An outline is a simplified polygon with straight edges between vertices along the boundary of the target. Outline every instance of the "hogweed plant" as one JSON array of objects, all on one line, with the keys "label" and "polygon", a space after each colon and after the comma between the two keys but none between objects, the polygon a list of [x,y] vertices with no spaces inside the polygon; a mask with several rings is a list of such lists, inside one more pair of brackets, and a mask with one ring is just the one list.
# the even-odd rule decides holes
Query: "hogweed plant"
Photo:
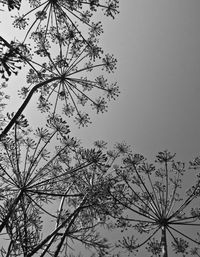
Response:
[{"label": "hogweed plant", "polygon": [[[22,68],[27,72],[26,66],[29,67],[26,78],[27,86],[25,85],[18,89],[19,95],[25,100],[16,113],[12,120],[2,133],[1,137],[7,133],[14,124],[15,120],[21,115],[35,93],[38,95],[38,109],[43,112],[63,114],[68,118],[74,115],[74,119],[78,126],[87,126],[90,122],[89,114],[80,109],[88,103],[99,113],[107,110],[107,101],[114,99],[119,95],[119,89],[115,82],[110,84],[102,72],[113,72],[116,67],[116,60],[112,54],[104,54],[102,49],[99,45],[99,36],[103,31],[100,21],[95,25],[92,19],[93,14],[102,9],[106,15],[114,18],[114,14],[118,13],[118,0],[100,1],[58,1],[28,1],[30,5],[26,6],[26,1],[5,1],[1,2],[9,5],[13,2],[13,6],[21,10],[24,3],[26,13],[19,18],[14,17],[13,27],[26,31],[23,39],[15,39],[10,42],[0,35],[0,71],[4,80],[8,81],[12,74],[17,74]],[[81,27],[79,31],[76,22],[72,19],[76,17],[81,24],[85,24],[89,29],[83,36],[81,31],[85,30]],[[28,16],[34,13],[35,18],[28,23]]]},{"label": "hogweed plant", "polygon": [[[118,257],[121,253],[114,253],[118,248],[126,250],[130,254],[136,253],[139,247],[146,246],[147,251],[156,256],[168,256],[169,248],[183,255],[200,256],[199,246],[200,236],[198,231],[200,215],[199,202],[200,181],[198,176],[195,184],[186,192],[186,196],[182,199],[181,179],[185,172],[185,164],[175,161],[175,156],[166,151],[158,153],[156,165],[148,164],[142,155],[133,154],[125,143],[116,144],[114,150],[108,152],[105,141],[96,141],[93,149],[86,149],[81,146],[80,142],[69,135],[69,118],[72,117],[79,127],[90,124],[89,106],[98,113],[107,111],[108,102],[119,95],[119,89],[116,83],[109,83],[110,73],[115,72],[117,60],[112,54],[105,53],[100,44],[100,37],[103,32],[102,22],[97,20],[100,12],[113,19],[118,12],[119,0],[0,0],[0,11],[6,13],[12,20],[13,39],[0,35],[0,71],[1,75],[0,94],[0,230],[1,257],[60,256],[82,256],[78,252],[86,252],[86,256],[97,256]],[[25,81],[13,87],[18,93],[21,104],[15,112],[5,114],[9,98],[4,88],[11,87],[9,78],[14,75],[20,76],[22,70],[25,75]],[[42,114],[46,123],[43,127],[31,128],[24,114],[28,106],[34,95],[37,96],[37,108]],[[104,237],[103,228],[114,228],[116,233],[119,228],[125,236],[115,246]],[[199,170],[200,158],[196,158],[188,168]],[[123,166],[115,165],[123,157]],[[3,19],[0,25],[6,25]]]},{"label": "hogweed plant", "polygon": [[89,33],[94,36],[100,35],[103,31],[102,25],[100,21],[95,20],[93,16],[95,16],[98,11],[102,11],[104,15],[108,17],[112,17],[114,19],[116,14],[118,13],[119,1],[117,0],[89,0],[85,1],[75,0],[42,0],[34,1],[31,0],[27,1],[22,1],[23,5],[20,9],[20,14],[13,16],[13,26],[21,30],[26,30],[23,40],[23,42],[33,33],[41,32],[42,27],[44,34],[44,43],[48,37],[48,33],[53,27],[57,32],[61,38],[63,34],[60,34],[60,25],[63,24],[66,29],[66,33],[70,33],[67,35],[77,34],[86,44],[90,44],[84,36]]},{"label": "hogweed plant", "polygon": [[116,180],[117,182],[114,187],[110,192],[116,204],[124,208],[124,212],[122,216],[117,217],[110,213],[111,218],[117,219],[115,228],[120,229],[124,236],[119,241],[116,246],[125,251],[130,255],[136,254],[140,248],[145,248],[150,256],[161,256],[166,257],[172,255],[172,251],[176,254],[183,256],[200,256],[200,235],[199,231],[200,225],[200,210],[199,206],[200,186],[200,176],[198,173],[195,184],[186,191],[184,186],[182,189],[182,179],[189,171],[193,179],[195,174],[190,169],[198,169],[200,164],[199,157],[190,163],[188,168],[184,163],[175,160],[175,155],[167,151],[157,153],[155,164],[148,163],[144,156],[139,154],[128,154],[123,160],[123,166],[115,166]]},{"label": "hogweed plant", "polygon": [[[97,113],[107,111],[107,102],[118,96],[119,90],[115,82],[110,84],[105,76],[105,72],[112,73],[116,67],[116,59],[110,54],[105,54],[99,44],[99,37],[103,31],[102,24],[96,20],[97,14],[100,10],[107,16],[114,17],[118,12],[118,0],[88,0],[84,1],[76,0],[27,1],[13,0],[1,0],[1,11],[8,12],[13,20],[13,28],[21,30],[14,35],[12,39],[7,39],[0,35],[0,46],[1,100],[0,169],[0,232],[1,248],[1,256],[75,256],[79,248],[91,249],[91,256],[110,255],[109,251],[110,245],[100,232],[99,227],[105,225],[106,215],[106,210],[113,208],[112,201],[107,189],[112,184],[110,177],[105,174],[114,161],[116,157],[107,157],[100,149],[101,143],[97,143],[96,148],[88,150],[81,147],[80,142],[69,136],[69,117],[73,116],[78,126],[84,126],[90,123],[87,104],[88,102]],[[16,112],[4,114],[5,105],[4,100],[8,97],[4,91],[5,87],[11,87],[9,78],[13,75],[20,76],[20,71],[26,72],[26,81],[14,86],[22,100],[22,104]],[[24,112],[34,95],[38,96],[38,108],[43,114],[46,124],[42,127],[30,128],[28,120],[24,117]]]},{"label": "hogweed plant", "polygon": [[[31,68],[27,74],[27,85],[18,90],[19,94],[24,100],[14,119],[18,118],[22,113],[31,99],[34,93],[38,93],[38,108],[41,112],[52,113],[53,115],[57,113],[61,114],[67,117],[75,116],[74,119],[79,126],[87,126],[90,121],[89,114],[81,110],[82,108],[87,107],[89,103],[97,113],[107,111],[107,101],[114,99],[119,95],[119,89],[116,83],[109,83],[107,79],[99,72],[113,72],[116,67],[116,60],[113,56],[108,54],[103,56],[100,48],[94,49],[72,40],[67,43],[66,50],[62,50],[62,55],[59,49],[58,54],[53,57],[49,51],[46,56],[41,57],[41,61],[32,63],[30,59],[27,63],[31,64]],[[6,57],[7,64],[2,67],[3,77],[5,72],[9,74],[11,73],[10,68],[13,64],[15,59],[10,59]],[[20,49],[18,51],[18,45],[13,43],[12,50],[8,49],[3,58],[5,58],[5,55],[11,53],[14,57],[17,51],[19,59],[22,54]],[[3,134],[7,133],[8,129],[7,127]],[[2,45],[5,45],[4,41],[2,38]],[[9,60],[11,60],[11,64],[8,65]],[[25,62],[28,60],[24,57]],[[13,125],[12,121],[9,125]]]},{"label": "hogweed plant", "polygon": [[[27,121],[23,115],[20,118],[8,134],[1,142],[0,163],[0,183],[1,187],[0,192],[0,238],[1,242],[5,241],[1,248],[1,256],[71,256],[78,251],[77,248],[81,249],[85,248],[90,250],[93,256],[97,252],[96,256],[109,255],[110,245],[100,232],[100,227],[106,225],[106,212],[113,210],[117,213],[116,207],[112,203],[112,199],[108,193],[108,189],[112,183],[112,179],[107,174],[109,169],[115,160],[121,154],[118,150],[117,156],[113,157],[102,153],[96,142],[95,149],[85,149],[81,146],[79,141],[68,136],[69,130],[67,123],[57,116],[49,117],[46,128],[38,128],[34,132],[29,126]],[[12,114],[8,118],[12,119]]]}]

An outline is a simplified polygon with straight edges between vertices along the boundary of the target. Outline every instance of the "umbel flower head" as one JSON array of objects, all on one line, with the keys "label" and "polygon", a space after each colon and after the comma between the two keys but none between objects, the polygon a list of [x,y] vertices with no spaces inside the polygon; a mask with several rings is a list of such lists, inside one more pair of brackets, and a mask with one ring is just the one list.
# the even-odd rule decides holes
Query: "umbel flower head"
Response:
[{"label": "umbel flower head", "polygon": [[12,41],[10,45],[4,40],[3,41],[1,37],[0,40],[0,73],[2,74],[2,78],[6,80],[7,82],[12,73],[13,73],[16,75],[18,74],[18,70],[22,67],[18,64],[22,61],[19,59],[19,57],[14,50],[13,47],[14,42]]},{"label": "umbel flower head", "polygon": [[31,62],[32,57],[29,46],[23,43],[21,43],[15,40],[16,41],[7,42],[4,38],[0,36],[0,73],[2,73],[2,78],[6,81],[8,81],[11,74],[13,74],[18,75],[18,71],[22,69],[22,62],[24,66],[27,63],[31,65],[30,60]]},{"label": "umbel flower head", "polygon": [[[80,126],[86,126],[91,123],[88,111],[88,104],[98,113],[102,113],[107,111],[108,103],[111,99],[115,99],[119,94],[119,89],[116,83],[109,83],[105,76],[105,72],[112,73],[116,68],[116,60],[112,54],[104,54],[97,38],[102,32],[101,24],[87,21],[86,25],[90,28],[88,34],[82,35],[78,29],[75,22],[65,13],[70,12],[74,19],[74,12],[80,12],[79,8],[88,7],[92,13],[99,9],[104,9],[109,16],[117,7],[117,1],[105,1],[105,3],[97,1],[88,1],[84,2],[76,1],[47,1],[43,3],[39,1],[34,3],[30,2],[32,9],[27,14],[20,18],[15,19],[14,25],[21,28],[25,28],[28,23],[28,15],[37,10],[36,19],[28,30],[23,42],[11,42],[10,44],[2,38],[2,45],[5,44],[8,49],[6,52],[2,50],[1,67],[2,77],[7,80],[13,72],[15,75],[21,67],[18,63],[28,64],[31,67],[27,75],[27,82],[28,86],[24,86],[19,90],[19,94],[24,98],[33,94],[33,90],[38,93],[38,109],[42,112],[61,113],[66,116],[70,117],[74,116],[74,121]],[[32,43],[35,42],[35,46],[31,48],[25,41],[26,39]],[[45,11],[49,11],[46,19]],[[39,23],[34,30],[36,23]],[[41,7],[45,9],[40,11]],[[77,21],[83,22],[82,19]]]},{"label": "umbel flower head", "polygon": [[[98,113],[107,111],[107,101],[114,99],[119,95],[119,90],[116,83],[109,84],[107,79],[105,77],[105,73],[115,72],[117,59],[116,61],[113,55],[108,54],[104,55],[102,49],[97,45],[98,41],[92,37],[88,38],[89,45],[85,44],[82,40],[78,40],[76,37],[69,40],[68,39],[64,40],[66,30],[64,24],[62,28],[63,39],[57,36],[57,31],[53,28],[49,34],[49,43],[44,45],[42,38],[45,34],[41,32],[39,36],[35,35],[34,39],[37,44],[35,51],[41,61],[41,62],[31,62],[32,67],[27,74],[27,79],[28,87],[23,87],[18,93],[24,98],[26,98],[32,88],[42,82],[43,86],[38,88],[37,92],[38,96],[38,109],[42,112],[51,112],[52,114],[61,113],[67,117],[75,116],[75,120],[79,126],[87,126],[90,121],[88,113],[81,110],[89,105]],[[55,44],[54,51],[50,51],[49,46]],[[55,81],[49,83],[47,82],[52,79]]]},{"label": "umbel flower head", "polygon": [[[115,187],[111,192],[114,202],[125,209],[121,215],[114,215],[110,214],[116,221],[116,227],[123,232],[123,237],[116,245],[130,254],[136,254],[140,248],[145,247],[151,256],[162,256],[166,257],[171,255],[173,250],[177,254],[198,256],[200,240],[199,236],[200,218],[199,202],[200,190],[200,184],[199,175],[197,175],[196,181],[192,187],[186,191],[184,187],[182,189],[182,177],[186,175],[186,166],[183,162],[175,161],[175,155],[167,151],[157,153],[155,164],[148,163],[144,156],[137,154],[128,154],[123,160],[123,166],[119,167],[115,170],[117,184],[116,182]],[[188,171],[191,172],[191,168],[199,168],[198,157],[189,165]],[[130,238],[130,233],[135,234]]]},{"label": "umbel flower head", "polygon": [[17,9],[19,10],[21,5],[21,0],[1,0],[0,3],[4,4],[2,5],[7,5],[8,6],[8,10],[10,11],[16,8]]},{"label": "umbel flower head", "polygon": [[81,38],[84,39],[83,29],[80,27],[88,28],[91,35],[98,35],[103,32],[101,22],[94,23],[92,17],[98,10],[102,10],[105,15],[114,18],[118,12],[118,8],[119,0],[88,0],[84,1],[76,0],[39,0],[35,1],[29,0],[29,6],[26,6],[25,11],[21,10],[22,14],[14,17],[14,21],[13,23],[14,27],[21,29],[27,28],[25,39],[34,29],[37,33],[39,26],[45,27],[45,33],[44,40],[48,35],[48,33],[52,28],[53,25],[59,33],[61,23],[67,25],[67,31],[71,31],[73,28],[74,33],[78,33]]},{"label": "umbel flower head", "polygon": [[[100,22],[95,22],[91,18],[93,14],[98,10],[102,10],[108,16],[114,17],[117,12],[118,4],[118,0],[98,1],[68,1],[54,0],[52,1],[29,1],[29,11],[25,7],[26,13],[18,17],[14,17],[13,26],[22,30],[26,28],[25,35],[22,41],[12,41],[9,44],[5,39],[0,38],[2,47],[1,51],[0,66],[0,70],[3,79],[8,80],[12,73],[17,75],[22,63],[23,65],[28,64],[30,68],[27,77],[27,82],[28,86],[24,86],[19,90],[19,94],[24,98],[27,106],[34,92],[38,94],[38,109],[42,112],[49,112],[53,115],[60,114],[70,117],[74,116],[74,120],[79,126],[86,126],[91,123],[88,111],[88,104],[98,113],[102,113],[107,111],[108,103],[111,99],[115,99],[119,94],[119,89],[116,83],[109,83],[105,76],[105,72],[111,73],[115,70],[117,61],[112,54],[104,54],[99,44],[98,36],[103,32],[102,26]],[[23,2],[17,6],[23,13]],[[89,30],[86,32],[80,24],[86,25]],[[102,74],[98,72],[102,69]],[[83,36],[82,31],[85,31]]]},{"label": "umbel flower head", "polygon": [[[50,117],[46,128],[38,128],[34,131],[31,130],[26,119],[23,115],[15,125],[13,129],[1,140],[0,149],[0,186],[1,184],[0,197],[1,206],[0,213],[0,221],[1,240],[6,239],[10,246],[3,245],[1,250],[11,256],[35,256],[35,254],[46,255],[50,253],[54,256],[60,256],[65,250],[69,255],[74,243],[81,244],[85,247],[105,254],[109,247],[107,240],[102,237],[95,228],[102,225],[105,214],[102,210],[110,197],[106,194],[110,179],[105,177],[105,170],[108,169],[106,156],[101,151],[93,149],[90,150],[82,148],[78,140],[72,138],[68,135],[69,131],[67,124],[58,116]],[[13,118],[11,113],[7,118]],[[55,147],[55,140],[57,143]]]}]

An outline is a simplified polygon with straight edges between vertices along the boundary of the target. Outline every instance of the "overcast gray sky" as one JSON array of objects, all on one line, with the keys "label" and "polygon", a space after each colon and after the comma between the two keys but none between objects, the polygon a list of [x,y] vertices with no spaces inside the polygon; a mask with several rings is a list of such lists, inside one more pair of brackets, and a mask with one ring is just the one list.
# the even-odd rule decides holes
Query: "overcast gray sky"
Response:
[{"label": "overcast gray sky", "polygon": [[200,128],[200,114],[199,110],[200,84],[200,53],[199,49],[200,43],[200,32],[199,34],[200,22],[199,14],[200,6],[200,1],[196,0],[189,1],[185,0],[168,1],[164,0],[155,1],[155,0],[125,0],[120,2],[120,14],[114,22],[110,21],[106,23],[103,43],[105,48],[116,55],[118,59],[118,69],[114,76],[118,83],[121,89],[121,95],[110,107],[108,113],[96,116],[93,120],[93,125],[80,131],[81,136],[89,141],[101,138],[113,142],[125,140],[134,147],[136,151],[141,152],[152,157],[156,152],[166,148],[176,153],[181,159],[188,160],[192,158],[200,152],[199,144]]}]

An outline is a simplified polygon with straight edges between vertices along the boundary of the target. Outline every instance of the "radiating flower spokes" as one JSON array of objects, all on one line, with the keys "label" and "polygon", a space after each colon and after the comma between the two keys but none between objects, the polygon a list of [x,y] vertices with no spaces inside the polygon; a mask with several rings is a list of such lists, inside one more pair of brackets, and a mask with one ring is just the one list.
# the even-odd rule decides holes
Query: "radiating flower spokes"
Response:
[{"label": "radiating flower spokes", "polygon": [[[43,255],[47,250],[58,254],[69,245],[73,244],[73,241],[77,241],[88,247],[95,249],[103,253],[108,250],[108,243],[96,231],[96,227],[101,226],[106,218],[106,210],[112,206],[112,201],[108,193],[108,189],[111,185],[110,176],[106,177],[106,172],[109,168],[107,156],[99,150],[87,150],[82,148],[77,140],[68,136],[68,128],[65,122],[60,118],[51,116],[46,128],[39,128],[32,132],[22,116],[9,133],[1,142],[0,168],[1,196],[2,207],[0,211],[0,231],[7,230],[8,236],[8,241],[12,247],[7,249],[7,254],[14,254],[17,256],[21,254],[27,254],[27,256],[32,256],[39,251]],[[56,223],[56,229],[53,229],[50,237],[48,235],[41,240],[41,234],[45,225],[43,221],[43,218],[53,220],[49,224]],[[49,212],[49,205],[59,200],[60,198],[63,203],[62,207],[56,212]],[[57,140],[57,145],[54,153],[51,149]],[[127,148],[123,144],[117,146],[121,150]],[[55,252],[55,245],[59,246]],[[55,137],[58,133],[59,137]],[[27,239],[29,243],[26,244]]]},{"label": "radiating flower spokes", "polygon": [[[175,162],[175,155],[167,151],[163,151],[158,154],[155,164],[149,164],[144,157],[136,154],[131,156],[130,152],[124,159],[124,165],[116,170],[117,179],[117,183],[110,193],[114,201],[120,205],[125,211],[118,216],[111,216],[117,220],[116,225],[123,232],[129,234],[134,229],[136,233],[134,240],[124,235],[124,239],[119,241],[118,246],[123,248],[130,253],[136,253],[141,246],[147,245],[146,249],[154,256],[168,256],[168,250],[171,255],[170,245],[175,253],[181,253],[185,256],[189,251],[189,246],[191,245],[190,252],[194,253],[194,249],[198,250],[199,241],[195,237],[195,232],[197,233],[200,225],[199,220],[199,209],[194,207],[198,200],[199,193],[199,180],[187,193],[186,198],[180,198],[181,190],[181,178],[185,173],[185,164],[180,162]],[[188,230],[190,226],[192,229]]]},{"label": "radiating flower spokes", "polygon": [[78,35],[85,41],[86,41],[83,31],[89,28],[89,33],[96,36],[103,32],[100,22],[94,23],[92,17],[97,10],[103,10],[104,14],[113,18],[118,12],[118,0],[88,1],[80,1],[52,0],[44,0],[42,1],[29,1],[29,5],[25,4],[20,10],[23,14],[19,14],[18,16],[14,16],[13,26],[20,29],[26,29],[25,39],[30,35],[33,30],[37,32],[37,29],[41,26],[46,27],[45,32],[45,39],[47,35],[49,30],[54,26],[59,33],[59,26],[62,24],[69,24]]},{"label": "radiating flower spokes", "polygon": [[[83,42],[75,40],[69,41],[66,46],[65,51],[61,49],[62,44],[57,44],[57,51],[58,55],[55,55],[56,50],[54,50],[54,54],[51,54],[43,44],[39,43],[39,48],[35,51],[41,56],[41,46],[45,54],[42,58],[42,65],[39,58],[37,62],[33,60],[31,56],[29,58],[29,50],[19,43],[15,42],[11,45],[2,38],[2,41],[13,55],[17,61],[27,63],[31,66],[27,78],[28,87],[22,87],[19,93],[24,99],[29,98],[29,102],[34,92],[39,92],[38,107],[42,112],[47,112],[51,111],[54,115],[59,109],[59,113],[63,108],[63,114],[69,116],[69,117],[76,113],[76,117],[75,119],[79,126],[87,125],[90,121],[88,113],[85,113],[80,110],[80,106],[85,106],[89,101],[93,109],[99,112],[107,111],[107,104],[106,97],[108,100],[115,99],[119,94],[119,90],[116,83],[109,85],[103,75],[99,75],[94,79],[95,75],[99,69],[105,70],[107,72],[113,72],[116,67],[116,60],[113,56],[108,54],[103,57],[101,48],[97,47],[94,39],[90,38],[91,46],[84,45]],[[10,77],[12,71],[3,66]],[[4,77],[5,72],[3,68],[2,72]],[[100,96],[102,92],[104,96]],[[62,106],[62,102],[64,103],[64,107]],[[51,80],[55,82],[50,83]],[[94,95],[96,96],[94,100]]]},{"label": "radiating flower spokes", "polygon": [[19,64],[21,61],[19,58],[18,54],[14,51],[14,43],[12,40],[10,44],[1,37],[0,38],[0,73],[2,74],[2,78],[6,80],[7,82],[12,73],[13,73],[16,75],[18,74],[18,70],[22,68],[21,67]]},{"label": "radiating flower spokes", "polygon": [[[39,94],[38,103],[38,107],[42,112],[49,111],[56,115],[57,109],[61,112],[61,107],[64,115],[71,116],[76,113],[76,120],[80,126],[83,126],[90,122],[88,114],[81,111],[79,106],[85,106],[89,101],[93,109],[94,109],[98,112],[103,112],[107,110],[107,106],[106,97],[108,100],[115,99],[119,93],[117,83],[109,85],[106,79],[102,75],[98,75],[94,80],[95,75],[99,69],[104,69],[108,72],[113,72],[116,65],[116,60],[111,54],[101,58],[101,50],[99,52],[91,53],[91,48],[79,42],[77,46],[77,42],[68,42],[66,50],[61,52],[58,44],[58,55],[53,57],[49,51],[44,58],[47,62],[39,65],[35,69],[31,68],[27,76],[27,83],[31,86],[27,87],[23,87],[19,93],[24,99],[28,94],[29,88],[33,88],[35,84],[52,78],[57,75],[58,79],[52,83],[45,84],[45,85],[38,89]],[[90,74],[91,70],[95,74]],[[104,96],[100,96],[102,92]],[[37,77],[39,73],[41,76]],[[64,108],[62,105],[64,102]],[[93,99],[95,94],[95,99]]]},{"label": "radiating flower spokes", "polygon": [[[16,66],[15,63],[28,64],[31,68],[27,76],[28,87],[23,86],[19,93],[25,100],[19,110],[21,112],[16,114],[18,119],[31,99],[33,93],[39,92],[38,103],[38,108],[43,112],[50,112],[54,115],[59,112],[69,117],[75,116],[74,120],[79,126],[86,126],[91,122],[88,112],[82,111],[82,107],[88,107],[88,102],[97,113],[107,111],[107,100],[115,99],[119,94],[119,89],[115,82],[109,85],[103,75],[99,75],[94,78],[100,68],[108,72],[113,72],[116,67],[116,60],[113,56],[108,54],[103,56],[103,51],[98,45],[98,41],[95,36],[95,32],[91,33],[87,40],[87,45],[84,40],[79,38],[79,33],[76,32],[71,24],[66,21],[63,25],[59,24],[59,29],[53,24],[46,35],[47,30],[43,27],[39,26],[36,32],[32,32],[32,36],[36,43],[36,47],[34,52],[27,44],[13,41],[9,44],[5,39],[1,38],[2,45],[2,59],[1,65],[2,69],[2,76],[7,80],[12,73],[18,74],[16,69],[21,69],[21,65]],[[3,134],[7,133],[13,125],[14,118],[5,130]],[[52,46],[55,45],[54,51],[51,51]],[[33,58],[34,54],[38,55],[38,58]],[[89,74],[92,70],[93,74]],[[48,38],[45,37],[48,33]],[[6,46],[6,51],[3,50]]]}]

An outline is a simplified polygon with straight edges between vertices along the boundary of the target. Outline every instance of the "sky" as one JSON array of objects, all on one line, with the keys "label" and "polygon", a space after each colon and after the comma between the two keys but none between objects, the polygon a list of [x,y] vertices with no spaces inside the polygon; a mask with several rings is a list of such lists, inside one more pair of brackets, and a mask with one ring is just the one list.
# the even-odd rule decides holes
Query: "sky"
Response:
[{"label": "sky", "polygon": [[[113,76],[113,80],[118,82],[121,93],[115,102],[111,103],[107,113],[92,116],[92,123],[89,127],[80,129],[74,127],[72,135],[81,138],[84,145],[90,145],[94,140],[101,139],[108,141],[111,145],[124,141],[133,147],[136,153],[141,153],[150,158],[154,158],[157,152],[166,149],[177,154],[177,158],[182,161],[189,161],[200,154],[200,114],[199,110],[200,104],[200,53],[199,49],[200,43],[200,20],[199,16],[200,0],[178,0],[174,1],[158,0],[120,0],[120,13],[115,20],[103,20],[104,32],[101,42],[106,52],[114,53],[118,60],[118,68]],[[1,27],[8,36],[9,32]]]},{"label": "sky", "polygon": [[114,75],[114,78],[120,87],[121,95],[110,107],[107,113],[93,118],[93,124],[88,128],[80,130],[80,135],[84,135],[84,140],[89,142],[98,138],[107,140],[113,143],[124,140],[134,148],[136,152],[139,152],[151,158],[159,151],[166,149],[177,153],[177,157],[183,160],[191,160],[195,156],[199,154],[200,118],[199,105],[200,88],[199,84],[200,78],[200,53],[199,49],[200,41],[200,35],[199,31],[200,23],[199,12],[200,6],[200,2],[196,0],[192,1],[183,0],[169,1],[126,0],[120,2],[120,15],[113,21],[106,22],[105,30],[103,40],[104,47],[118,58],[118,68]]}]

